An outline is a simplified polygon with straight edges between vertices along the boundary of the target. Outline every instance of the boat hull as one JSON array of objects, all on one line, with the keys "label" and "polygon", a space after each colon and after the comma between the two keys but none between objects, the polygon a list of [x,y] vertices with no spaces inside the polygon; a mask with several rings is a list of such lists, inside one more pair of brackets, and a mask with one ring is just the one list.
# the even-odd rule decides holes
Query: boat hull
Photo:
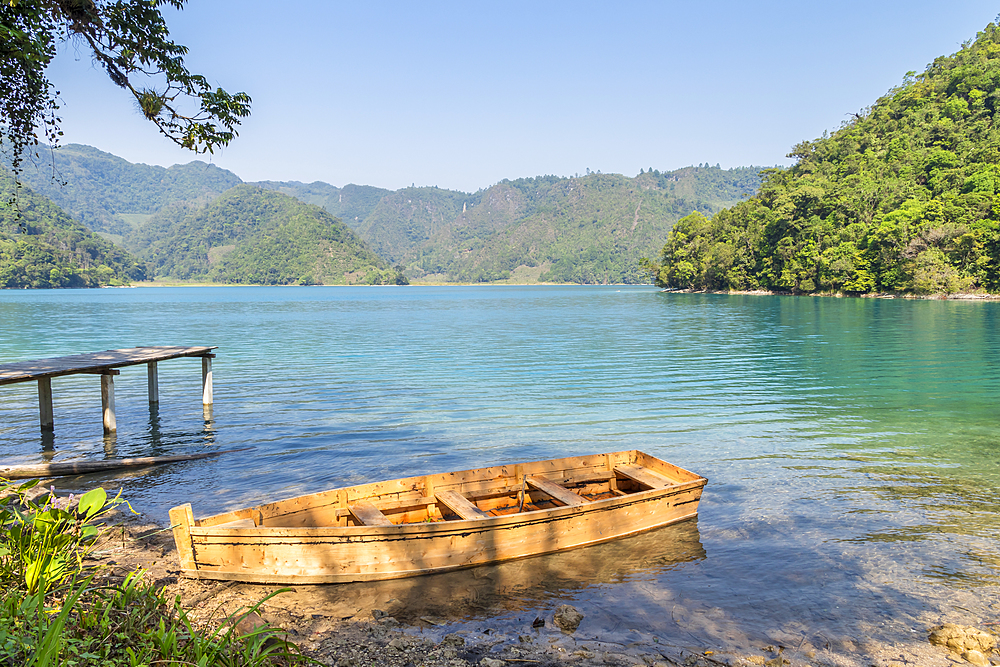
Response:
[{"label": "boat hull", "polygon": [[[189,577],[280,584],[334,583],[402,578],[545,554],[618,539],[694,518],[706,479],[634,451],[497,467],[388,482],[390,493],[364,495],[376,484],[337,490],[195,521],[189,504],[171,510],[171,516],[183,574]],[[482,488],[484,481],[510,489],[515,481],[544,471],[551,480],[581,479],[596,470],[615,471],[615,466],[638,462],[671,476],[672,485],[641,490],[571,506],[560,506],[485,518],[385,525],[272,525],[278,523],[305,523],[304,515],[313,521],[324,512],[314,508],[326,502],[328,521],[343,520],[343,507],[366,497],[401,510],[404,517],[407,492],[395,490],[408,488],[416,503],[428,504],[427,488],[442,490],[452,478],[452,486],[468,495],[470,487]]]}]

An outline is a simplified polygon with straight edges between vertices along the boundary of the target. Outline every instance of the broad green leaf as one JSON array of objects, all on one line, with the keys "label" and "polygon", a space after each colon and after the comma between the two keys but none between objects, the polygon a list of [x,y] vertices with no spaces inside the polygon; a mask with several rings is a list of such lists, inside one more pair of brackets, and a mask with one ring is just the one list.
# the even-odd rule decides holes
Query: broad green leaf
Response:
[{"label": "broad green leaf", "polygon": [[98,487],[86,493],[80,498],[79,505],[79,512],[85,515],[88,520],[103,508],[107,499],[107,494],[103,488]]}]

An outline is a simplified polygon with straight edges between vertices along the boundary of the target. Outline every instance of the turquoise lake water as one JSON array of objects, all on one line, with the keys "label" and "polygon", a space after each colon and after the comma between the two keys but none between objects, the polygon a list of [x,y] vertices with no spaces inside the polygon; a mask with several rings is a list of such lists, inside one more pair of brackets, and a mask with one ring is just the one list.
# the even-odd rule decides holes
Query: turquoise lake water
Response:
[{"label": "turquoise lake water", "polygon": [[[196,516],[343,485],[489,464],[637,448],[709,478],[697,521],[612,545],[496,569],[496,576],[516,583],[495,594],[490,606],[457,605],[469,621],[572,601],[587,615],[580,631],[600,638],[633,636],[686,646],[780,646],[865,655],[871,642],[924,641],[926,626],[944,622],[1000,621],[1000,303],[672,294],[645,287],[171,288],[0,292],[0,362],[143,345],[217,345],[214,408],[206,415],[200,403],[200,363],[195,358],[160,363],[160,410],[149,413],[144,366],[125,368],[116,379],[118,436],[107,440],[101,433],[99,379],[88,375],[53,380],[55,432],[50,440],[39,434],[35,385],[0,386],[0,455],[5,464],[183,453],[251,446],[253,451],[122,475],[90,476],[56,482],[58,491],[120,485],[136,509],[163,523],[170,506],[192,501]],[[460,579],[430,579],[432,585],[480,601]]]}]

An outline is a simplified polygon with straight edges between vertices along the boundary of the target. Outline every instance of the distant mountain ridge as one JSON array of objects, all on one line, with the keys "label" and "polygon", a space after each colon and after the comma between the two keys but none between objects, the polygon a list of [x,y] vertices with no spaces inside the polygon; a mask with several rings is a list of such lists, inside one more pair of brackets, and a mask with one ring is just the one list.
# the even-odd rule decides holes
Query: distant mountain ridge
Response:
[{"label": "distant mountain ridge", "polygon": [[307,184],[294,181],[287,182],[273,181],[259,181],[254,185],[278,191],[298,199],[303,202],[321,207],[353,229],[357,229],[377,205],[381,199],[392,191],[377,187],[351,184],[346,185],[341,188],[319,181]]},{"label": "distant mountain ridge", "polygon": [[[24,180],[95,231],[125,246],[148,262],[155,275],[208,279],[234,279],[222,270],[242,255],[215,239],[216,231],[191,229],[200,212],[236,188],[250,185],[291,197],[339,219],[380,257],[379,272],[398,265],[408,277],[436,282],[524,282],[632,283],[646,280],[639,268],[641,258],[656,255],[675,221],[694,210],[710,214],[754,194],[760,181],[760,167],[724,170],[701,165],[668,172],[644,171],[635,177],[595,173],[573,178],[550,176],[503,181],[473,194],[433,187],[411,187],[393,191],[372,186],[270,181],[246,184],[232,172],[198,161],[166,168],[134,164],[93,147],[71,144],[51,152],[54,172],[66,185],[54,182],[44,166],[27,170]],[[317,275],[303,267],[315,261],[316,253],[297,242],[292,245],[313,259],[285,257],[290,266],[276,272],[285,280],[334,279],[322,269]],[[215,226],[226,207],[206,213]],[[245,221],[245,209],[235,214]],[[244,206],[257,206],[238,197]]]},{"label": "distant mountain ridge", "polygon": [[231,172],[199,160],[167,168],[133,163],[87,145],[69,144],[54,150],[45,150],[24,169],[20,179],[37,193],[49,198],[77,220],[95,232],[124,235],[137,225],[129,216],[147,216],[171,204],[185,202],[206,203],[243,181]]},{"label": "distant mountain ridge", "polygon": [[748,167],[725,170],[708,166],[685,168],[669,172],[649,171],[635,177],[595,173],[575,178],[548,176],[504,181],[473,194],[431,187],[413,187],[384,192],[373,207],[376,192],[332,188],[324,184],[266,183],[260,184],[324,206],[329,212],[341,211],[346,221],[378,254],[393,263],[402,265],[408,278],[450,282],[485,282],[511,280],[594,283],[599,282],[633,283],[645,280],[638,267],[641,258],[656,255],[675,221],[694,210],[710,214],[752,195],[759,185],[761,168]]}]

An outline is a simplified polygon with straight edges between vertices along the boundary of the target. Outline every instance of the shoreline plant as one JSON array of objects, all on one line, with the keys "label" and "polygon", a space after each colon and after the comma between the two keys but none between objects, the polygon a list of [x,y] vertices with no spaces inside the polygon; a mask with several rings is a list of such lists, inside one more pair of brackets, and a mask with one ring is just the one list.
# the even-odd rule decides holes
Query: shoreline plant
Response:
[{"label": "shoreline plant", "polygon": [[239,621],[257,610],[269,597],[214,628],[198,627],[177,599],[170,600],[164,589],[147,581],[141,569],[116,578],[102,565],[88,564],[88,556],[102,530],[102,518],[126,503],[119,494],[111,499],[101,487],[75,498],[56,499],[54,494],[37,494],[38,479],[17,486],[0,477],[0,667],[90,667],[132,667],[160,665],[194,665],[200,667],[248,667],[312,663],[288,642],[276,640],[273,629],[265,625],[246,633],[238,630]]}]

